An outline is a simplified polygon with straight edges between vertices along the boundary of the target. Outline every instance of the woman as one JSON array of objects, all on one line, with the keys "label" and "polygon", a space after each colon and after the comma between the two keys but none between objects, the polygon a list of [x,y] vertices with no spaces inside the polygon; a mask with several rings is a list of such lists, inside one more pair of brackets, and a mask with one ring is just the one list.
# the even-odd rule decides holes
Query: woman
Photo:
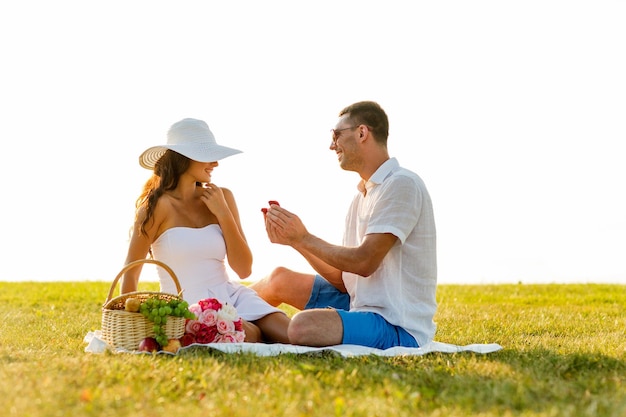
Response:
[{"label": "woman", "polygon": [[[239,283],[229,281],[224,262],[225,257],[231,269],[243,280],[251,274],[252,255],[243,232],[233,192],[211,183],[211,173],[221,159],[242,152],[217,144],[206,122],[195,119],[183,119],[170,127],[166,145],[151,147],[141,154],[139,161],[142,167],[153,170],[153,175],[146,183],[136,203],[136,216],[127,256],[126,263],[145,258],[149,254],[170,267],[175,273],[183,290],[182,297],[191,304],[206,298],[213,298],[232,304],[243,319],[247,342],[273,342],[288,343],[287,330],[290,320],[285,313],[262,300],[254,291]],[[134,267],[125,273],[121,286],[122,293],[136,291],[141,267]],[[162,292],[176,293],[175,285],[168,273],[159,266],[158,271]]]}]

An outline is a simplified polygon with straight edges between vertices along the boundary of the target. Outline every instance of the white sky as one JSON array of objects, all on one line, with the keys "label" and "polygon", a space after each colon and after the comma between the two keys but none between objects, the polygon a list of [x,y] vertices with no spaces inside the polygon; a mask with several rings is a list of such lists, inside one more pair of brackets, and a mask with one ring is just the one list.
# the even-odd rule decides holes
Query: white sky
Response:
[{"label": "white sky", "polygon": [[626,1],[440,1],[436,2],[362,1],[309,2],[267,1],[214,2],[204,1],[25,1],[0,3],[0,130],[3,142],[1,225],[4,247],[1,257],[0,280],[112,280],[123,265],[136,197],[150,172],[139,167],[137,157],[146,147],[164,143],[167,128],[184,116],[205,119],[220,143],[246,152],[224,160],[214,174],[215,182],[234,191],[255,259],[253,280],[279,265],[310,270],[292,249],[271,245],[265,236],[260,209],[272,198],[301,217],[311,232],[333,243],[340,243],[344,216],[358,180],[356,173],[342,171],[328,146],[338,110],[358,100],[376,100],[387,110],[390,120],[389,152],[425,180],[433,200],[438,231],[439,277],[441,283],[540,282],[626,282],[626,168],[624,146],[626,135]]}]

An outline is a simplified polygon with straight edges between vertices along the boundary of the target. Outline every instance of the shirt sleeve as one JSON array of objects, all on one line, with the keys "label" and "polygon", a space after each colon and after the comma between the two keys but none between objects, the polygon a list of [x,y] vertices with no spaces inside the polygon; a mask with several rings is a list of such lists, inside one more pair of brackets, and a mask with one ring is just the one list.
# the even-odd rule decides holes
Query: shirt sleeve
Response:
[{"label": "shirt sleeve", "polygon": [[387,179],[380,185],[381,189],[377,199],[373,206],[371,215],[366,232],[366,234],[383,233],[390,233],[394,235],[403,243],[414,228],[420,216],[423,198],[422,190],[414,179],[408,176],[402,175],[396,175]]}]

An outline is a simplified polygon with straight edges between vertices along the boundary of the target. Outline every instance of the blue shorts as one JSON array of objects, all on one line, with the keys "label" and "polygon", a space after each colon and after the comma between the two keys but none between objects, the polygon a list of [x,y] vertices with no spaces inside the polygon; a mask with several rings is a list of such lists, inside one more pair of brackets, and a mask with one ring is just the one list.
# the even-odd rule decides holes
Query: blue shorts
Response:
[{"label": "blue shorts", "polygon": [[419,347],[414,337],[401,327],[390,324],[379,314],[372,312],[350,312],[350,302],[349,295],[340,291],[321,276],[316,274],[310,298],[304,309],[321,308],[335,308],[341,319],[343,326],[343,336],[342,343],[366,346],[381,349],[385,349],[396,346],[413,347]]},{"label": "blue shorts", "polygon": [[330,307],[347,311],[350,309],[350,301],[349,294],[340,291],[325,279],[319,275],[316,275],[314,283],[309,300],[305,306],[305,309],[320,308],[326,308]]}]

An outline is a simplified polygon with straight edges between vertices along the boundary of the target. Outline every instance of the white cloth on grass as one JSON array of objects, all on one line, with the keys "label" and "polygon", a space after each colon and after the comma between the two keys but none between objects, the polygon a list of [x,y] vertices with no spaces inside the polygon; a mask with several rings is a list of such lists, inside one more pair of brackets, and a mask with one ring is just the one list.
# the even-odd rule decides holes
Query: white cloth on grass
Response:
[{"label": "white cloth on grass", "polygon": [[[326,347],[313,347],[285,344],[243,343],[226,343],[194,344],[181,348],[180,352],[192,348],[199,348],[214,349],[228,354],[245,353],[252,353],[258,356],[275,356],[288,353],[301,354],[320,352],[334,352],[344,357],[351,357],[368,355],[387,356],[418,356],[435,352],[447,353],[470,352],[484,354],[503,350],[499,344],[473,344],[462,346],[433,341],[420,348],[396,347],[383,350],[357,345],[337,345]],[[121,349],[116,350],[107,345],[100,337],[100,331],[87,333],[83,341],[88,344],[84,351],[92,353],[104,353],[107,349],[117,353],[144,353],[142,352],[133,352]]]}]

